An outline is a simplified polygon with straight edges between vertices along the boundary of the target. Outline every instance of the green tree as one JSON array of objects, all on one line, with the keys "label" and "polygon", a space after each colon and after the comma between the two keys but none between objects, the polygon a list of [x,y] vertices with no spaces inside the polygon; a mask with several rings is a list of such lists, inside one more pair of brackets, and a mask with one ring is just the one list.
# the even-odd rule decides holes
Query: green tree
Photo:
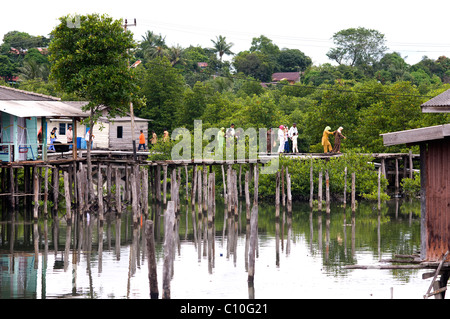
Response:
[{"label": "green tree", "polygon": [[247,76],[252,77],[261,81],[269,82],[274,71],[274,65],[266,54],[259,52],[255,52],[251,53],[247,51],[243,51],[236,55],[233,60],[233,64],[237,72],[241,72]]},{"label": "green tree", "polygon": [[16,70],[14,65],[11,61],[8,56],[4,55],[0,55],[0,77],[3,77],[5,81],[11,81],[14,74]]},{"label": "green tree", "polygon": [[297,72],[304,71],[312,65],[311,58],[307,57],[303,52],[297,49],[284,49],[278,54],[277,61],[281,72]]},{"label": "green tree", "polygon": [[339,64],[344,64],[346,63],[352,66],[372,65],[374,62],[378,61],[386,50],[384,35],[377,31],[372,29],[367,29],[361,27],[357,28],[351,28],[339,31],[333,35],[332,39],[336,47],[331,49],[327,54],[330,59],[335,61]]},{"label": "green tree", "polygon": [[161,134],[166,129],[170,130],[176,127],[178,121],[176,117],[177,111],[182,107],[183,97],[185,86],[184,80],[179,70],[173,67],[167,57],[155,57],[146,64],[144,70],[137,76],[142,93],[146,99],[146,105],[137,111],[138,116],[152,120],[151,124],[156,133]]},{"label": "green tree", "polygon": [[[90,102],[82,109],[90,112],[89,126],[92,130],[94,124],[101,115],[103,110],[107,111],[108,117],[112,118],[125,115],[130,106],[130,102],[138,103],[137,88],[133,75],[133,71],[128,66],[129,50],[136,46],[130,31],[124,31],[121,21],[113,19],[105,15],[92,14],[78,17],[80,21],[79,27],[75,27],[70,23],[74,18],[69,15],[60,18],[60,24],[54,28],[51,34],[53,38],[49,47],[51,67],[50,79],[55,81],[57,89],[68,93],[72,93]],[[88,170],[91,171],[90,150],[88,146]],[[89,135],[92,139],[93,132]]]}]

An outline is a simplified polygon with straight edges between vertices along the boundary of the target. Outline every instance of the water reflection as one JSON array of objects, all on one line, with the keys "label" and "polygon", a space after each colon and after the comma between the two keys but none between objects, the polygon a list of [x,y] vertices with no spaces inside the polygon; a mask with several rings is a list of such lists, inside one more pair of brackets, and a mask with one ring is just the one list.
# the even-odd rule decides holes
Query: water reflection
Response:
[{"label": "water reflection", "polygon": [[[414,254],[420,249],[420,204],[395,200],[385,204],[379,213],[373,203],[360,203],[355,214],[339,205],[331,207],[331,214],[309,209],[308,204],[294,203],[292,215],[282,209],[277,219],[274,206],[260,203],[258,217],[258,236],[256,250],[255,283],[247,286],[248,257],[250,225],[245,205],[231,211],[219,201],[205,212],[201,206],[182,205],[175,218],[175,250],[171,272],[172,298],[365,298],[361,291],[372,291],[372,296],[386,298],[380,291],[386,292],[393,287],[406,293],[398,298],[421,298],[428,282],[421,280],[418,270],[360,271],[343,269],[342,265],[375,263],[384,258],[391,258],[396,254]],[[1,223],[0,264],[2,270],[0,277],[1,298],[150,298],[145,233],[142,224],[134,228],[131,214],[123,213],[120,219],[110,213],[103,224],[90,215],[77,219],[69,226],[63,217],[31,223],[20,220],[20,214],[10,221]],[[154,224],[158,276],[162,277],[164,256],[163,248],[164,236],[163,208],[153,205],[151,214]],[[283,287],[281,294],[273,295],[274,288]]]}]

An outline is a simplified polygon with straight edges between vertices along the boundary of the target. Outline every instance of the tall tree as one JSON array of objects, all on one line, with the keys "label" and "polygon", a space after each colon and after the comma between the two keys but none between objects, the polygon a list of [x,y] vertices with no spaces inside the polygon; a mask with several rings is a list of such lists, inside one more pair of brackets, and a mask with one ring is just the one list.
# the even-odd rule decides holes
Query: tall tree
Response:
[{"label": "tall tree", "polygon": [[222,61],[223,56],[224,54],[228,55],[232,55],[234,54],[231,50],[231,49],[234,44],[230,42],[231,43],[226,43],[226,37],[219,35],[220,36],[216,37],[216,41],[212,40],[211,40],[214,44],[213,51],[219,54],[220,61]]},{"label": "tall tree", "polygon": [[[138,103],[137,87],[132,76],[132,69],[128,68],[129,50],[135,47],[132,33],[123,29],[121,21],[113,19],[105,15],[92,14],[84,16],[78,16],[80,24],[74,27],[73,23],[74,17],[68,15],[60,18],[60,24],[50,33],[53,37],[49,47],[51,67],[50,79],[54,80],[58,89],[67,93],[73,93],[89,102],[82,110],[90,112],[89,125],[92,131],[94,124],[101,115],[103,110],[107,111],[108,117],[112,118],[125,115],[131,101]],[[90,159],[90,149],[88,146],[88,169],[91,170]],[[93,134],[91,130],[90,143]]]},{"label": "tall tree", "polygon": [[339,64],[348,64],[351,66],[356,66],[371,65],[380,59],[383,54],[387,49],[385,45],[385,40],[384,35],[377,31],[372,29],[367,29],[361,27],[357,28],[351,28],[339,31],[333,35],[332,39],[336,47],[331,49],[327,54],[330,59],[335,61]]}]

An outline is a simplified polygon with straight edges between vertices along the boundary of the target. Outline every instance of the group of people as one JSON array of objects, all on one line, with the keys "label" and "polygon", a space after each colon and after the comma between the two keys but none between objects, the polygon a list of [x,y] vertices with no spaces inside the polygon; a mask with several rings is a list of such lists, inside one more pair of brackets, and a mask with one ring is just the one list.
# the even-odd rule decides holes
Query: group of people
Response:
[{"label": "group of people", "polygon": [[[281,125],[279,126],[278,135],[279,144],[278,153],[299,153],[297,139],[298,141],[298,131],[296,123],[293,123],[292,127],[290,128],[286,125],[287,126]],[[291,142],[292,144],[292,149],[291,146]]]},{"label": "group of people", "polygon": [[[331,128],[328,126],[326,126],[323,132],[322,140],[321,144],[323,145],[324,149],[324,153],[340,153],[341,141],[342,139],[346,139],[346,138],[342,133],[343,127],[340,127],[336,130],[331,132]],[[333,148],[330,143],[329,139],[329,135],[335,135],[335,140]]]},{"label": "group of people", "polygon": [[[48,149],[48,151],[52,152],[56,151],[54,146],[55,142],[57,139],[57,127],[53,127],[53,128],[50,133],[50,143]],[[71,125],[69,125],[67,130],[66,132],[66,136],[67,144],[69,144],[69,149],[73,149],[73,130]],[[42,127],[41,127],[38,133],[38,143],[42,143],[43,139],[42,132]],[[90,129],[86,132],[85,139],[87,143],[89,142],[90,134]],[[96,136],[92,135],[92,139]],[[92,144],[91,147],[92,149]]]}]

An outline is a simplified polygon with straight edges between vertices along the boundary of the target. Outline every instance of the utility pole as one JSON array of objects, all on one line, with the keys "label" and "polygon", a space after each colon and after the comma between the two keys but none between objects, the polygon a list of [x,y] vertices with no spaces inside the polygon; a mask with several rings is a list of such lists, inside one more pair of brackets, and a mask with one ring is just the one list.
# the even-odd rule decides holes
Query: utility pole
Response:
[{"label": "utility pole", "polygon": [[[133,154],[135,162],[137,160],[136,149],[135,130],[134,111],[133,104],[131,100],[130,102],[130,108],[131,128],[131,133],[133,149]],[[125,33],[126,32],[128,27],[131,26],[136,26],[136,19],[134,19],[134,23],[129,25],[127,19],[125,19],[125,24],[123,25],[124,29]],[[129,63],[129,59],[128,62],[128,67],[130,67]]]}]

